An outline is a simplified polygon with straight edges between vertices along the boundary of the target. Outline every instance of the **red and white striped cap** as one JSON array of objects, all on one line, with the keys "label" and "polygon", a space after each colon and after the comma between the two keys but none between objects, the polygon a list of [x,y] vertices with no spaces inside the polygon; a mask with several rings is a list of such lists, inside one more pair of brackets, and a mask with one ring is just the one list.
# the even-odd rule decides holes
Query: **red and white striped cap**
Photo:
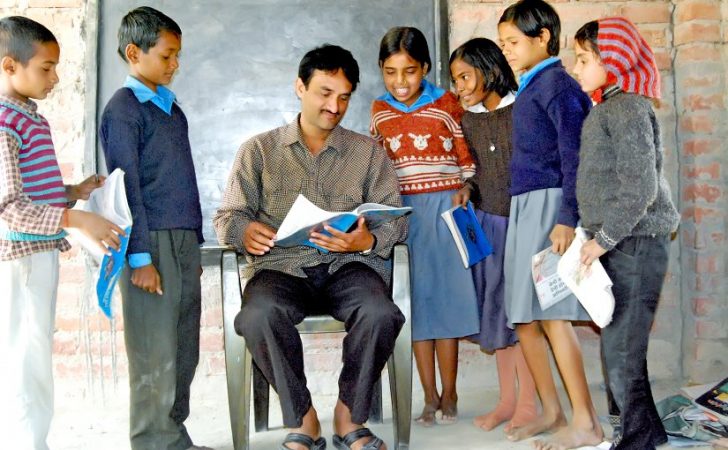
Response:
[{"label": "red and white striped cap", "polygon": [[607,72],[607,85],[616,84],[624,91],[656,99],[660,99],[660,76],[652,50],[632,22],[622,17],[612,17],[598,20],[598,33],[597,42],[601,60]]}]

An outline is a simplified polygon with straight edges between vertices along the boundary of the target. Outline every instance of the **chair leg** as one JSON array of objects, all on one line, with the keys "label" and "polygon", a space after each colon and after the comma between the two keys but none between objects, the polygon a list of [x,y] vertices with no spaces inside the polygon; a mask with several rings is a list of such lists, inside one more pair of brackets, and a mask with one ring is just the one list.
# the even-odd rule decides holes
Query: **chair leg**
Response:
[{"label": "chair leg", "polygon": [[235,333],[233,324],[235,316],[240,309],[241,289],[238,268],[237,256],[234,251],[224,251],[222,258],[222,288],[223,310],[224,344],[229,413],[233,440],[234,450],[249,450],[249,401],[252,373],[252,361],[250,353],[246,349],[244,339]]},{"label": "chair leg", "polygon": [[383,423],[382,392],[382,381],[380,376],[374,385],[372,395],[372,402],[370,410],[369,418],[369,422],[379,424]]},{"label": "chair leg", "polygon": [[254,412],[255,428],[256,432],[268,431],[269,427],[269,408],[270,386],[259,367],[253,362],[253,390]]}]

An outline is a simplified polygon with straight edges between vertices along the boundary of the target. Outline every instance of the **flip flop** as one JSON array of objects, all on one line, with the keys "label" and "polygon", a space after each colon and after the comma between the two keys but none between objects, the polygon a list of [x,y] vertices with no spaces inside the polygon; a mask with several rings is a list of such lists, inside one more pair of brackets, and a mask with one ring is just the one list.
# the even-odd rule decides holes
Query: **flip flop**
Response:
[{"label": "flip flop", "polygon": [[324,437],[320,437],[320,438],[314,441],[314,439],[307,435],[299,433],[289,433],[285,438],[280,447],[279,450],[292,450],[284,444],[289,443],[294,443],[304,445],[310,450],[326,450],[326,441]]},{"label": "flip flop", "polygon": [[351,445],[360,439],[367,437],[372,437],[372,439],[361,447],[361,450],[380,450],[384,445],[384,441],[372,433],[368,428],[364,427],[351,432],[342,437],[338,435],[334,434],[332,440],[332,441],[337,450],[351,450]]}]

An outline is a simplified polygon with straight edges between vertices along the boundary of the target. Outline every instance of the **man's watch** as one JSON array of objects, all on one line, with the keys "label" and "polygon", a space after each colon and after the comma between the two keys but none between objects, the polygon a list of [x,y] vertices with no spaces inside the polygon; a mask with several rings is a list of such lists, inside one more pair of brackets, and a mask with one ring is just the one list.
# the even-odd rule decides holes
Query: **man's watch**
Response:
[{"label": "man's watch", "polygon": [[376,236],[372,234],[373,240],[372,246],[367,250],[365,250],[358,253],[363,256],[367,256],[371,254],[376,246],[377,240]]}]

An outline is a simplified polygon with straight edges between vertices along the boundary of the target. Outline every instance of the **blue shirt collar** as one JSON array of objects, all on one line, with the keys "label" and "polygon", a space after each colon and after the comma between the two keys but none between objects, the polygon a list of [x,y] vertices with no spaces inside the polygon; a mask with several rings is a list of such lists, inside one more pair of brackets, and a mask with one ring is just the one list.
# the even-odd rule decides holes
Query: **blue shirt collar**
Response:
[{"label": "blue shirt collar", "polygon": [[559,57],[553,56],[542,61],[520,76],[519,81],[519,87],[516,93],[516,97],[525,89],[535,76],[547,67],[555,63],[560,61]]},{"label": "blue shirt collar", "polygon": [[394,98],[391,93],[388,92],[377,99],[379,100],[383,100],[393,107],[405,113],[409,113],[437,100],[445,94],[445,90],[436,86],[425,79],[423,79],[421,84],[422,92],[419,98],[410,106],[408,106]]},{"label": "blue shirt collar", "polygon": [[176,98],[175,94],[167,88],[161,85],[157,86],[157,92],[155,92],[131,75],[127,75],[123,86],[131,89],[137,99],[140,103],[144,103],[150,101],[163,111],[169,115],[171,115],[172,106]]}]

